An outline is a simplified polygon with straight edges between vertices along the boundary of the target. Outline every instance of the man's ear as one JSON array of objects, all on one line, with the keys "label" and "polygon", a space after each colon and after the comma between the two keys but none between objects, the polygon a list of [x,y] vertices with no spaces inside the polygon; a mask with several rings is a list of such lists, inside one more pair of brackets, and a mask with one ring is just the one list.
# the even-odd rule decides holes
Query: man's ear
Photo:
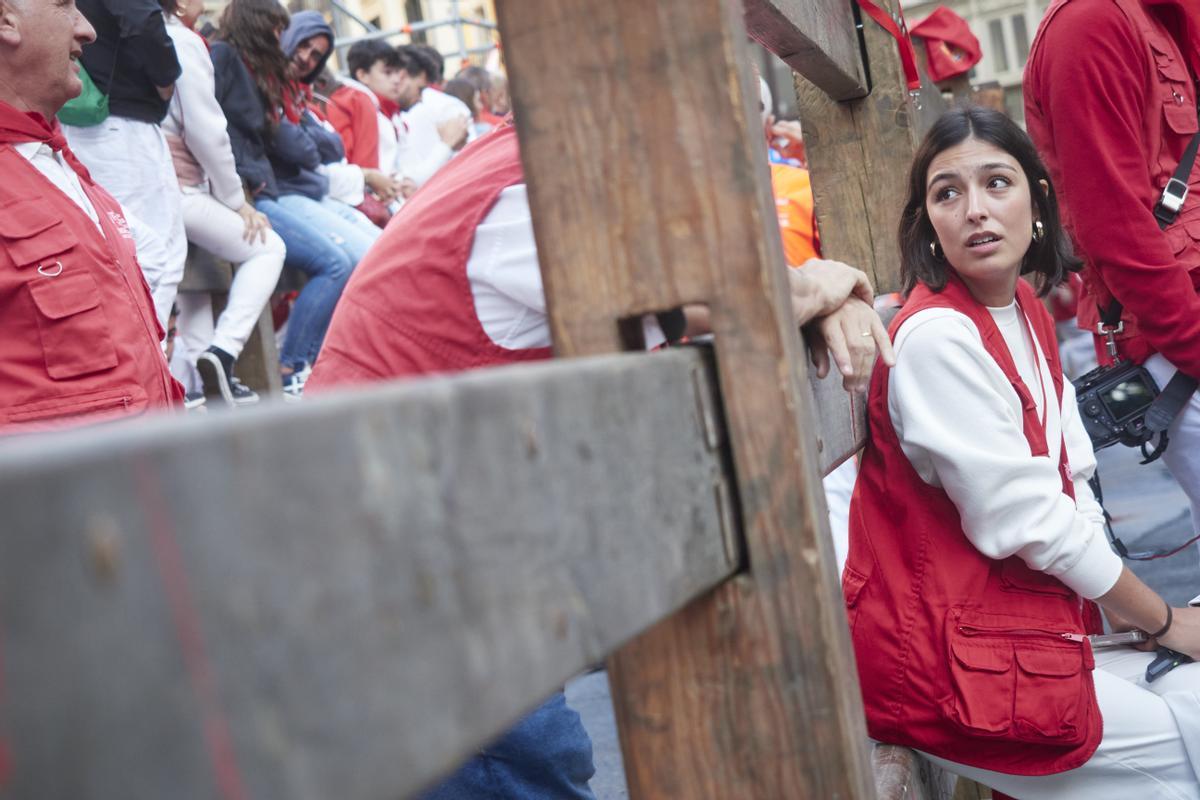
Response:
[{"label": "man's ear", "polygon": [[0,0],[0,43],[11,46],[18,46],[21,40],[20,29],[20,17],[12,0]]}]

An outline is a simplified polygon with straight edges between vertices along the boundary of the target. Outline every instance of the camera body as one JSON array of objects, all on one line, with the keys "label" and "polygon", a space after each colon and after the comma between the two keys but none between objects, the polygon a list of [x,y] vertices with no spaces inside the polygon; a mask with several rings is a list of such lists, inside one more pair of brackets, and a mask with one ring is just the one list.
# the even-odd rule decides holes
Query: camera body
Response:
[{"label": "camera body", "polygon": [[1161,391],[1146,368],[1131,362],[1119,361],[1109,366],[1102,366],[1073,381],[1076,391],[1078,407],[1085,428],[1096,451],[1117,443],[1132,447],[1138,447],[1153,438],[1153,433],[1146,426],[1146,412]]}]

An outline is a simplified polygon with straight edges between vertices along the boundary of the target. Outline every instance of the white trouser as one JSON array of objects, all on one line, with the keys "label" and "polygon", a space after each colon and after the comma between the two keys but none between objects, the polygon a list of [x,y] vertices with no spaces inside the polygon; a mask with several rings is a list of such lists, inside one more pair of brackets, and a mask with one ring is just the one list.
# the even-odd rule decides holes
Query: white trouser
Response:
[{"label": "white trouser", "polygon": [[[92,127],[64,126],[70,147],[89,170],[94,180],[107,190],[131,214],[145,226],[132,226],[138,249],[138,260],[151,291],[159,321],[165,330],[186,260],[187,243],[183,222],[180,193],[167,143],[159,127],[151,123],[117,117],[111,117]],[[154,232],[155,237],[139,235],[146,227]]]},{"label": "white trouser", "polygon": [[840,580],[848,555],[849,539],[849,512],[852,495],[858,472],[856,459],[852,456],[823,479],[823,485],[827,505],[839,579]]},{"label": "white trouser", "polygon": [[1019,800],[1200,800],[1200,681],[1200,662],[1183,665],[1151,684],[1144,684],[1144,671],[1155,655],[1126,648],[1097,650],[1094,680],[1104,727],[1103,741],[1088,761],[1077,769],[1046,776],[1014,776],[961,765],[925,754],[933,763]]},{"label": "white trouser", "polygon": [[200,383],[194,365],[197,357],[212,344],[237,359],[277,284],[285,257],[285,244],[274,231],[268,231],[265,243],[257,238],[249,243],[243,238],[244,224],[240,216],[208,194],[187,191],[183,196],[183,212],[188,240],[220,259],[232,262],[236,266],[226,306],[214,326],[210,295],[203,293],[183,293],[178,296],[177,336],[172,371],[190,392],[200,390]]},{"label": "white trouser", "polygon": [[[1192,395],[1188,402],[1168,429],[1169,444],[1162,457],[1164,463],[1189,499],[1191,506],[1193,529],[1200,529],[1200,391]],[[1160,387],[1164,388],[1177,369],[1160,354],[1154,354],[1144,364]],[[1196,583],[1200,585],[1200,572],[1197,572]]]}]

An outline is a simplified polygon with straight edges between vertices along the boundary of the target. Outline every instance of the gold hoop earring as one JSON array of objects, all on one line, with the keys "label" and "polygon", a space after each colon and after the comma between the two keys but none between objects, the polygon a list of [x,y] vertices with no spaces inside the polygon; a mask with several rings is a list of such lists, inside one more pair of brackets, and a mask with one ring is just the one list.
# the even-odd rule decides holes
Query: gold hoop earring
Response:
[{"label": "gold hoop earring", "polygon": [[938,243],[935,239],[930,242],[930,250],[933,257],[938,260],[942,260],[944,256],[939,247]]},{"label": "gold hoop earring", "polygon": [[1045,229],[1041,220],[1035,220],[1033,223],[1033,228],[1032,239],[1036,242],[1041,242],[1045,237]]}]

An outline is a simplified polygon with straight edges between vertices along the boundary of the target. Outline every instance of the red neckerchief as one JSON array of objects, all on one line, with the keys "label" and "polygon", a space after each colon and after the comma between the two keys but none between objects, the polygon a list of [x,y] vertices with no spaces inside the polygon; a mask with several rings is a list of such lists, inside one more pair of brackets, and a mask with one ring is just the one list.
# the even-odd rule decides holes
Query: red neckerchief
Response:
[{"label": "red neckerchief", "polygon": [[0,101],[0,145],[10,145],[31,142],[39,142],[47,145],[56,152],[61,154],[63,158],[82,179],[92,183],[91,175],[69,148],[66,139],[56,117],[48,122],[42,114],[35,112],[24,112]]},{"label": "red neckerchief", "polygon": [[402,110],[397,102],[388,99],[372,91],[378,101],[380,110],[389,120],[393,120],[398,117]]}]

